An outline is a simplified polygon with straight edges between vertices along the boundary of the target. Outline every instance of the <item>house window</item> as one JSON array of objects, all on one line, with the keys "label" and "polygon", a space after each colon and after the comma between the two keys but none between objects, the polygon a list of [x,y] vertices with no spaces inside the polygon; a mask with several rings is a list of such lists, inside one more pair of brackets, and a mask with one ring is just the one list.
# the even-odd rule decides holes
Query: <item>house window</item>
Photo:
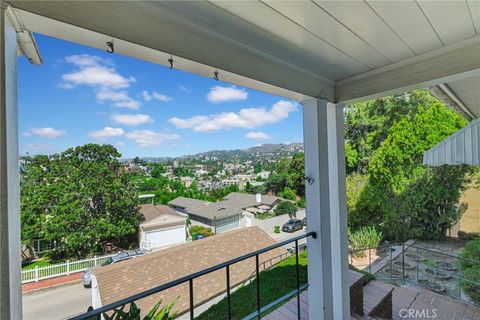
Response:
[{"label": "house window", "polygon": [[217,219],[215,224],[216,228],[216,233],[219,233],[234,229],[239,227],[240,223],[240,215],[237,214],[232,216],[219,219]]}]

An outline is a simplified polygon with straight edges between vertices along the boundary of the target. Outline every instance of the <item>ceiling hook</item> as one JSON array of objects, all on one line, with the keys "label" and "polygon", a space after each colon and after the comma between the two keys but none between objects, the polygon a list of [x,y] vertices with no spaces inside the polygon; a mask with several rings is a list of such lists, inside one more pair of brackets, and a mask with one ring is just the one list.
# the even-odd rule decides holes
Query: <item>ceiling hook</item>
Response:
[{"label": "ceiling hook", "polygon": [[312,185],[313,184],[315,180],[311,177],[304,175],[304,180],[310,185]]},{"label": "ceiling hook", "polygon": [[112,41],[108,41],[110,42],[106,42],[107,50],[105,50],[109,53],[114,53],[114,45]]},{"label": "ceiling hook", "polygon": [[168,61],[170,65],[170,69],[173,69],[173,65],[174,61],[172,57],[171,56],[169,60],[168,58]]},{"label": "ceiling hook", "polygon": [[214,80],[218,81],[219,80],[218,75],[219,75],[218,71],[215,71],[214,74]]}]

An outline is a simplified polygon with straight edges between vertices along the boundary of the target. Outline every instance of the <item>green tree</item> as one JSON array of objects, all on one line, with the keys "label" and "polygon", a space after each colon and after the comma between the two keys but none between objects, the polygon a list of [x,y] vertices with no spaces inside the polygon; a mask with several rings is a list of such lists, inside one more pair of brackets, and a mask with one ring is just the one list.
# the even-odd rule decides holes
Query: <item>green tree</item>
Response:
[{"label": "green tree", "polygon": [[425,151],[462,127],[466,124],[465,120],[439,102],[433,102],[428,107],[418,106],[416,115],[411,119],[403,119],[392,126],[387,137],[373,155],[368,167],[369,185],[364,188],[365,195],[360,196],[361,203],[357,205],[357,209],[364,218],[372,223],[378,222],[382,224],[384,233],[389,239],[402,240],[414,236],[437,239],[442,239],[445,235],[445,230],[457,221],[461,214],[462,208],[456,208],[460,194],[468,180],[468,174],[471,169],[467,167],[457,166],[447,166],[439,168],[422,167],[422,156]]},{"label": "green tree", "polygon": [[101,253],[108,242],[116,246],[125,246],[130,239],[134,241],[140,219],[138,212],[138,197],[134,186],[118,159],[120,155],[114,147],[107,145],[88,144],[80,147],[71,148],[62,153],[49,156],[40,155],[32,158],[27,167],[27,171],[21,183],[21,201],[22,241],[39,238],[57,242],[59,255],[79,257],[92,253]]},{"label": "green tree", "polygon": [[265,184],[265,185],[266,190],[273,192],[275,194],[279,194],[283,191],[286,186],[286,177],[282,174],[271,174]]},{"label": "green tree", "polygon": [[398,122],[402,120],[411,121],[416,114],[419,107],[427,109],[434,103],[438,103],[438,100],[431,95],[427,90],[417,90],[408,92],[369,101],[348,106],[345,111],[345,132],[347,164],[347,171],[352,172],[365,173],[372,156],[389,134],[391,128]]},{"label": "green tree", "polygon": [[153,168],[151,172],[151,176],[154,178],[160,178],[165,171],[165,170],[162,164],[160,163],[156,163]]},{"label": "green tree", "polygon": [[289,201],[281,201],[276,207],[274,212],[276,216],[287,214],[290,216],[288,217],[295,217],[296,215],[297,208],[296,208],[295,204]]},{"label": "green tree", "polygon": [[296,196],[295,191],[288,187],[285,187],[281,194],[281,197],[288,200],[296,200]]}]

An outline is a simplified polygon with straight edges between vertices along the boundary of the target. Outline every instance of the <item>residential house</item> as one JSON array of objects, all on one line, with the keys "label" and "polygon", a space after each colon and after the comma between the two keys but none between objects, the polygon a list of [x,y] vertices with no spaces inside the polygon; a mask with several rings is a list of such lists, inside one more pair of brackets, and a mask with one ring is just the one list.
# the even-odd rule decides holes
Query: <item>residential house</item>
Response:
[{"label": "residential house", "polygon": [[186,218],[180,215],[174,210],[168,206],[162,205],[145,204],[141,206],[140,210],[141,218],[142,219],[139,228],[139,243],[141,248],[150,250],[163,248],[185,242],[187,236],[186,223]]},{"label": "residential house", "polygon": [[[216,202],[209,202],[183,197],[178,197],[169,202],[173,209],[181,214],[186,215],[193,221],[202,225],[211,227],[216,233],[220,233],[241,227],[250,226],[254,225],[254,215],[257,213],[266,212],[265,208],[272,209],[282,199],[274,196],[263,196],[259,194],[256,195],[234,192],[227,195],[222,201]],[[265,206],[256,212],[251,210],[246,209],[260,206]]]},{"label": "residential house", "polygon": [[270,171],[262,171],[258,173],[257,176],[258,177],[259,177],[266,180],[267,179],[268,179],[271,173]]},{"label": "residential house", "polygon": [[[94,309],[102,306],[191,274],[266,247],[275,244],[275,240],[258,227],[250,227],[237,230],[196,241],[190,242],[155,252],[130,260],[96,269],[92,278],[92,300]],[[189,310],[189,293],[188,282],[137,301],[137,306],[143,311],[143,315],[160,300],[166,305],[179,297],[174,309],[180,316]],[[213,272],[194,280],[194,306],[197,307],[225,293],[226,288],[224,272]],[[244,283],[255,275],[255,260],[248,259],[231,266],[230,271],[231,275],[230,282],[232,288]],[[281,261],[281,255],[286,254],[286,249],[278,248],[260,255],[260,263],[268,266],[273,265]]]}]

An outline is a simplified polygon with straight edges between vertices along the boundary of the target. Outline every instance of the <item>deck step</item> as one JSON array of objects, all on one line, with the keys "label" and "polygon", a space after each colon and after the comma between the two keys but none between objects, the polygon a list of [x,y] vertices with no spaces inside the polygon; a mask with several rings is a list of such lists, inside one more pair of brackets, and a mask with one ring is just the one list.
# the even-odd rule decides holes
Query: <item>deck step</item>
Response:
[{"label": "deck step", "polygon": [[363,304],[364,314],[373,318],[386,319],[392,319],[393,312],[392,299],[393,291],[395,287],[392,285],[378,281],[374,280],[364,286],[363,291]]},{"label": "deck step", "polygon": [[352,270],[349,271],[350,305],[350,309],[352,314],[363,315],[363,288],[365,281],[363,274]]}]

